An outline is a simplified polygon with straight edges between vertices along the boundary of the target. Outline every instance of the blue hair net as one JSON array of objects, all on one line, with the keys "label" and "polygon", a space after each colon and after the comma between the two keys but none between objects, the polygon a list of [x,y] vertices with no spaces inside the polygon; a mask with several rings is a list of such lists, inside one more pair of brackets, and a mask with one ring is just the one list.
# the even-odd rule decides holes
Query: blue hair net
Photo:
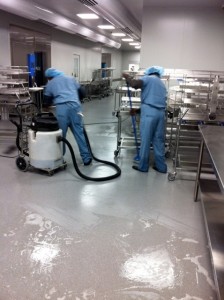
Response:
[{"label": "blue hair net", "polygon": [[153,73],[157,73],[161,76],[160,77],[164,74],[164,68],[159,66],[154,66],[147,68],[144,73],[145,75],[149,75]]},{"label": "blue hair net", "polygon": [[60,75],[64,75],[64,74],[63,72],[53,68],[48,68],[45,72],[45,76],[49,78],[51,77],[55,77]]}]

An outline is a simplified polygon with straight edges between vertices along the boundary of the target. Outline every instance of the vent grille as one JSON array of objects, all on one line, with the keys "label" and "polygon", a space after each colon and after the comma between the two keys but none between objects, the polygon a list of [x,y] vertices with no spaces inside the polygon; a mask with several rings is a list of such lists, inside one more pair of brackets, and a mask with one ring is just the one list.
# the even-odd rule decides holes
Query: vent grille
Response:
[{"label": "vent grille", "polygon": [[78,0],[78,1],[87,6],[94,6],[98,4],[95,0]]},{"label": "vent grille", "polygon": [[127,34],[133,34],[133,32],[130,28],[126,27],[124,28],[120,28],[121,31]]}]

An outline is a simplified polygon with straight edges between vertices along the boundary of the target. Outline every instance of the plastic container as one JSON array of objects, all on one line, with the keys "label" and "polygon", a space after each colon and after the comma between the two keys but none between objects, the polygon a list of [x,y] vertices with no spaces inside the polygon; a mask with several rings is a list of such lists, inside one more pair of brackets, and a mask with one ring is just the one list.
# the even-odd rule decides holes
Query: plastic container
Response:
[{"label": "plastic container", "polygon": [[56,131],[43,132],[41,131],[34,131],[30,128],[28,131],[29,155],[30,165],[37,168],[42,169],[55,169],[63,165],[63,143],[61,142],[58,143],[57,140],[59,136],[62,136],[62,130],[60,129]]}]

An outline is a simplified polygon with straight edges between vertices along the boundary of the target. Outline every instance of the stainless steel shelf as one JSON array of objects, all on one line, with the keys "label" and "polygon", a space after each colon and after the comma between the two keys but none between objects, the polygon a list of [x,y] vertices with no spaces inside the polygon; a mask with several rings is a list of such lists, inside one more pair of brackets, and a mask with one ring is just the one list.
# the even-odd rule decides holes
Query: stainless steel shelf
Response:
[{"label": "stainless steel shelf", "polygon": [[[184,150],[187,150],[188,154],[191,147],[192,146],[192,162],[197,154],[198,156],[199,148],[196,154],[195,147],[193,147],[191,142],[193,133],[198,131],[198,126],[202,124],[207,124],[219,126],[224,126],[224,99],[223,95],[224,91],[224,72],[202,71],[180,70],[175,70],[170,73],[170,77],[176,79],[178,84],[169,88],[168,100],[169,106],[174,109],[179,109],[179,115],[177,119],[173,119],[173,123],[169,124],[169,131],[171,131],[173,139],[170,139],[175,153],[173,158],[174,162],[174,172],[169,174],[171,180],[173,180],[177,174],[177,162],[179,170],[183,167],[182,170],[186,169],[186,162],[181,161],[182,157],[180,157],[179,152],[184,153]],[[183,132],[185,132],[188,131],[189,135],[188,139],[189,147],[183,147]],[[185,134],[184,142],[186,143],[187,139]],[[200,143],[200,135],[198,138],[198,143]]]},{"label": "stainless steel shelf", "polygon": [[[1,117],[0,124],[0,138],[5,137],[6,139],[13,134],[16,136],[16,130],[15,125],[11,124],[10,117],[19,115],[15,108],[16,104],[21,103],[25,103],[31,100],[28,83],[29,82],[28,77],[29,73],[28,71],[28,67],[24,66],[18,67],[20,66],[11,66],[9,67],[0,67],[0,113]],[[8,125],[13,125],[5,127],[4,122],[8,122]],[[11,127],[13,126],[13,130]]]}]

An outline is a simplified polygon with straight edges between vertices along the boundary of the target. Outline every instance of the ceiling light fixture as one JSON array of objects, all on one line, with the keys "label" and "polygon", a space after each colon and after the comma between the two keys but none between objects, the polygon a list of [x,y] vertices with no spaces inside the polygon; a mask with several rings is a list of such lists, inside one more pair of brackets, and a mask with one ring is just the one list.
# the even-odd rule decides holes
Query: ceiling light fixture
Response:
[{"label": "ceiling light fixture", "polygon": [[78,14],[76,15],[82,19],[98,19],[99,17],[95,14]]},{"label": "ceiling light fixture", "polygon": [[140,44],[139,46],[135,46],[136,49],[140,49],[141,48]]},{"label": "ceiling light fixture", "polygon": [[116,32],[118,33],[115,32],[111,34],[114,36],[118,36],[119,37],[126,36],[126,34],[122,33],[120,33]]},{"label": "ceiling light fixture", "polygon": [[131,42],[134,40],[131,38],[123,38],[122,41]]},{"label": "ceiling light fixture", "polygon": [[112,25],[98,25],[97,27],[101,29],[114,29],[116,28]]},{"label": "ceiling light fixture", "polygon": [[129,43],[129,45],[135,46],[139,46],[139,43],[133,42],[135,43]]},{"label": "ceiling light fixture", "polygon": [[42,8],[38,6],[34,6],[40,10],[44,11],[48,13],[53,14],[53,12],[49,10]]}]

